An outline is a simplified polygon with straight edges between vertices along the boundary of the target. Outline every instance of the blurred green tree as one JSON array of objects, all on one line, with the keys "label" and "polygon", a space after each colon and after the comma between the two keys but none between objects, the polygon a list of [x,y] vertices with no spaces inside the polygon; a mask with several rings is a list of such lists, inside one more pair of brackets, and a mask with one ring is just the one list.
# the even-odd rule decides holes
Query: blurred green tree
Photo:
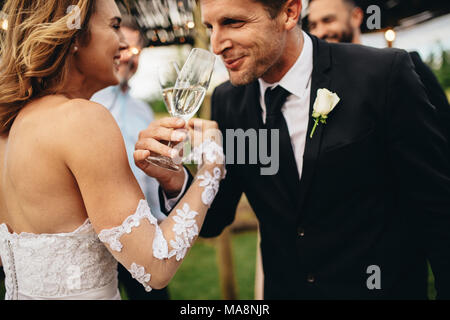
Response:
[{"label": "blurred green tree", "polygon": [[446,50],[441,46],[440,57],[432,53],[428,58],[426,62],[430,67],[433,71],[438,79],[444,90],[450,90],[450,51]]}]

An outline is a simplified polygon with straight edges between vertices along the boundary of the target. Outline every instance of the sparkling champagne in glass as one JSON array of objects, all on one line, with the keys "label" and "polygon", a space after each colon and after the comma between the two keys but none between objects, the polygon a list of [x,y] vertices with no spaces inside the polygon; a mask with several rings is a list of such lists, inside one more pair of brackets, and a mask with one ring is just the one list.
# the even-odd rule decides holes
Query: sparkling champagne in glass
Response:
[{"label": "sparkling champagne in glass", "polygon": [[[215,61],[215,56],[211,53],[202,49],[194,48],[191,51],[187,60],[182,69],[179,73],[173,86],[161,84],[163,97],[168,111],[171,116],[180,118],[188,122],[197,112],[204,100],[213,73]],[[171,170],[179,170],[180,166],[176,164],[170,158],[159,155],[157,156],[151,156],[146,160],[151,163],[165,168]]]}]

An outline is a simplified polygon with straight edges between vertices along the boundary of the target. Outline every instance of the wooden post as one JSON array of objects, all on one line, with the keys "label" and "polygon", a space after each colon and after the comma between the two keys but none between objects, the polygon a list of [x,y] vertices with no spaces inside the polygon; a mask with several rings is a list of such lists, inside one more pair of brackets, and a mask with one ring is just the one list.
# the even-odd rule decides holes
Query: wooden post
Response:
[{"label": "wooden post", "polygon": [[196,4],[193,12],[195,27],[195,34],[194,43],[195,47],[201,48],[207,50],[209,50],[210,40],[206,27],[203,25],[201,17],[201,12],[199,4]]},{"label": "wooden post", "polygon": [[237,295],[236,282],[234,272],[234,267],[232,255],[231,242],[231,234],[229,226],[223,232],[217,239],[217,250],[218,248],[217,262],[219,270],[219,274],[222,294],[223,300],[237,300]]},{"label": "wooden post", "polygon": [[261,253],[260,244],[261,241],[259,228],[258,227],[257,236],[257,247],[256,260],[255,281],[255,292],[254,297],[255,295],[255,300],[264,300],[264,274],[263,270]]}]

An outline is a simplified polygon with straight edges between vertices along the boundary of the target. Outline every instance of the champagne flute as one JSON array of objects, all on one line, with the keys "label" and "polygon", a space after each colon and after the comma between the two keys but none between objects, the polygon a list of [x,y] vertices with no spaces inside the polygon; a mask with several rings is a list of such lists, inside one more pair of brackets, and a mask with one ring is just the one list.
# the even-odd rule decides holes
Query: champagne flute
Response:
[{"label": "champagne flute", "polygon": [[[169,113],[173,117],[181,118],[187,122],[196,114],[204,99],[213,73],[215,61],[215,56],[208,51],[197,48],[192,49],[186,62],[181,70],[178,74],[175,84],[171,86],[173,82],[160,79],[164,100]],[[181,167],[170,158],[162,155],[152,156],[152,155],[145,160],[155,165],[171,170],[178,171]],[[175,64],[171,63],[168,70],[176,70]],[[165,86],[163,83],[167,83]]]}]

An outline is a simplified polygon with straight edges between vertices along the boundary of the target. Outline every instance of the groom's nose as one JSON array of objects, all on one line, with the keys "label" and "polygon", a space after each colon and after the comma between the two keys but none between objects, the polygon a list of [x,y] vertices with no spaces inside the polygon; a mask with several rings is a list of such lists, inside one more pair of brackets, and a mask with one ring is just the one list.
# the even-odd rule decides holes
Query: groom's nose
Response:
[{"label": "groom's nose", "polygon": [[214,54],[219,55],[223,54],[226,50],[232,47],[232,43],[231,39],[227,38],[226,37],[224,33],[219,30],[217,31],[213,30],[211,34],[211,43]]}]

